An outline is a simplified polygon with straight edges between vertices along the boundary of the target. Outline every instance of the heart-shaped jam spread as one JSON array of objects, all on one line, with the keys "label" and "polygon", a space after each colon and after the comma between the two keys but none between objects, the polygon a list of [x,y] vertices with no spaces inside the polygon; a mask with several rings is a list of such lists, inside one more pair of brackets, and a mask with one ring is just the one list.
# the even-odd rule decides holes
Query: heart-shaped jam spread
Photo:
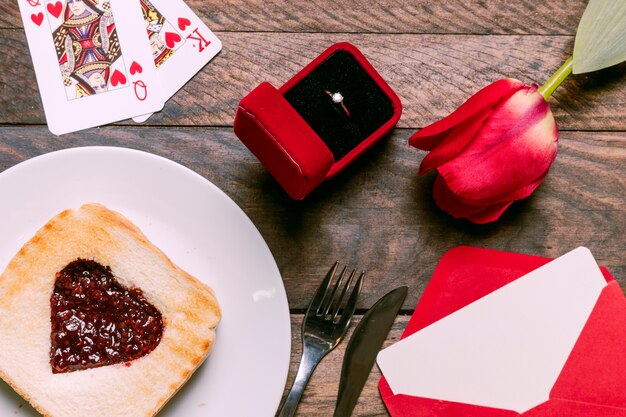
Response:
[{"label": "heart-shaped jam spread", "polygon": [[160,342],[164,327],[161,313],[145,299],[141,290],[137,288],[126,289],[115,280],[110,268],[92,260],[77,259],[56,274],[56,280],[51,300],[51,364],[53,373],[63,373],[131,361],[150,353]]}]

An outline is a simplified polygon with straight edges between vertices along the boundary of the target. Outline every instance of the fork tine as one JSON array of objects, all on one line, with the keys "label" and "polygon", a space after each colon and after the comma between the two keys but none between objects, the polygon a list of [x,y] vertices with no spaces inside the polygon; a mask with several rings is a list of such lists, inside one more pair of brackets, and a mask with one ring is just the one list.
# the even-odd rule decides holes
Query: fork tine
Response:
[{"label": "fork tine", "polygon": [[333,303],[333,309],[332,307],[333,314],[332,319],[333,323],[338,314],[339,309],[342,304],[346,294],[352,283],[354,279],[356,273],[356,269],[353,269],[350,275],[348,280],[342,290],[340,296],[335,299]]},{"label": "fork tine", "polygon": [[347,304],[340,318],[339,322],[340,326],[345,326],[349,325],[351,319],[356,308],[356,304],[358,299],[364,278],[365,272],[362,272],[359,277],[353,289]]},{"label": "fork tine", "polygon": [[[324,311],[320,314],[324,317],[328,315],[331,308],[335,303],[336,294],[341,285],[344,280],[347,267],[347,265],[343,267],[343,268],[338,279],[336,281],[331,294],[324,302],[322,307],[323,308],[319,309]],[[349,281],[348,283],[347,285],[349,285]]]},{"label": "fork tine", "polygon": [[311,302],[307,311],[307,315],[313,311],[317,312],[321,306],[325,296],[328,290],[331,281],[334,276],[339,264],[337,260],[330,269],[322,282],[321,282],[315,295]]}]

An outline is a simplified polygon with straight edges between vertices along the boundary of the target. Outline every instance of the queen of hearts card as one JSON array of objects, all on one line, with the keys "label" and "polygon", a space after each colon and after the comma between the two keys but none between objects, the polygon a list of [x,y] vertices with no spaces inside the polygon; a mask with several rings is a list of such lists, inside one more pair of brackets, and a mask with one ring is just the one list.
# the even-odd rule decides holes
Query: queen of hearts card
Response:
[{"label": "queen of hearts card", "polygon": [[58,135],[114,122],[138,115],[159,111],[163,107],[164,95],[147,39],[143,16],[137,0],[18,0],[43,106],[50,131]]},{"label": "queen of hearts card", "polygon": [[106,0],[100,8],[97,0],[65,0],[60,25],[52,28],[54,44],[68,99],[73,99],[103,93],[120,86],[113,78],[127,76],[122,57],[122,52],[110,6]]}]

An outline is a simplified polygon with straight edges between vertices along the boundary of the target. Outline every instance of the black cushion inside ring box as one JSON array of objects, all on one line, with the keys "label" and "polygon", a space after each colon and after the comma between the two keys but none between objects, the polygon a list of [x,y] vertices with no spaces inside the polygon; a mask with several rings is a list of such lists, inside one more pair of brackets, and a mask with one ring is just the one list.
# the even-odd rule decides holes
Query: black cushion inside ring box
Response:
[{"label": "black cushion inside ring box", "polygon": [[[392,102],[349,52],[342,50],[337,50],[288,91],[284,94],[285,98],[318,135],[330,150],[337,162],[384,124],[391,119],[394,113]],[[344,98],[343,102],[350,113],[348,117],[340,104],[334,103],[328,92],[335,93],[339,92]]]}]

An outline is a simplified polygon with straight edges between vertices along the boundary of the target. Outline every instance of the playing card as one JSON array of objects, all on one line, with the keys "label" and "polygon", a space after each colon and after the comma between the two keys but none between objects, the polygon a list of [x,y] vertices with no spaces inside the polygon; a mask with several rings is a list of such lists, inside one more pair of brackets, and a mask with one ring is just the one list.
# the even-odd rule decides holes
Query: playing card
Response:
[{"label": "playing card", "polygon": [[[167,100],[181,88],[221,50],[222,45],[220,41],[190,8],[181,0],[135,0],[141,2],[147,35],[147,39],[150,45],[158,75],[160,79],[163,97]],[[145,114],[132,118],[137,122],[142,122],[148,119],[152,114]]]},{"label": "playing card", "polygon": [[159,82],[150,50],[145,41],[145,28],[140,7],[131,7],[126,0],[19,0],[19,5],[26,32],[45,113],[50,131],[57,135],[114,122],[137,115],[160,110],[164,102],[158,87]]}]

